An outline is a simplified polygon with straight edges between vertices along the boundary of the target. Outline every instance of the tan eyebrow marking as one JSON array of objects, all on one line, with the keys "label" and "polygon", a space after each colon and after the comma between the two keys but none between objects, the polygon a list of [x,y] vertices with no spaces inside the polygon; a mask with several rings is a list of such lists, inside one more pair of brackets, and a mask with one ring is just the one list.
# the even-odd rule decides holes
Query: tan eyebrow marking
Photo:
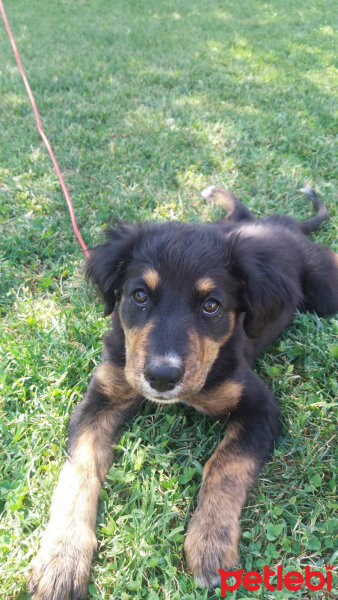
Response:
[{"label": "tan eyebrow marking", "polygon": [[153,291],[159,284],[160,280],[160,277],[157,271],[153,268],[148,268],[143,274],[143,279],[149,289]]},{"label": "tan eyebrow marking", "polygon": [[216,286],[215,282],[209,277],[204,277],[197,280],[196,285],[197,290],[200,294],[205,295],[211,292]]}]

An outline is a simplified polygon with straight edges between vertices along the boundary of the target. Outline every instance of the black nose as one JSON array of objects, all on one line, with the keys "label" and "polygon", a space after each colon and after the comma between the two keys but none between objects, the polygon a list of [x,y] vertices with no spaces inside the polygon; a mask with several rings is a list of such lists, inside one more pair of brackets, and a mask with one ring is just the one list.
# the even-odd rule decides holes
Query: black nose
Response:
[{"label": "black nose", "polygon": [[173,389],[179,382],[182,378],[183,372],[182,367],[163,364],[156,365],[147,365],[145,372],[145,377],[150,386],[155,389],[162,392],[168,391]]}]

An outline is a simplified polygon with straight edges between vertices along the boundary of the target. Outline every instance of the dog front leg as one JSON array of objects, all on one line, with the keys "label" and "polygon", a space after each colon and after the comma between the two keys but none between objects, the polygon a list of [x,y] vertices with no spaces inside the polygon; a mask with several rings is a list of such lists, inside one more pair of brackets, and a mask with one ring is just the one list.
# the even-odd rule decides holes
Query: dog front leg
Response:
[{"label": "dog front leg", "polygon": [[[266,456],[270,452],[279,430],[279,411],[273,399],[257,377],[259,384],[254,395],[247,399],[243,398],[240,409],[233,414],[227,427],[226,436],[204,467],[202,484],[197,508],[189,524],[185,541],[185,549],[188,563],[196,580],[203,586],[213,587],[220,582],[219,569],[230,570],[236,565],[238,558],[238,543],[240,534],[239,519],[243,505]],[[255,400],[258,404],[255,411]]]},{"label": "dog front leg", "polygon": [[69,437],[67,449],[67,459],[62,469],[52,502],[49,522],[43,536],[40,549],[31,566],[30,588],[34,600],[78,600],[86,595],[91,562],[96,545],[95,527],[98,499],[101,486],[111,463],[114,443],[121,427],[127,418],[137,411],[141,401],[127,384],[122,370],[108,363],[102,363],[96,371],[83,400],[72,414],[69,425]]}]

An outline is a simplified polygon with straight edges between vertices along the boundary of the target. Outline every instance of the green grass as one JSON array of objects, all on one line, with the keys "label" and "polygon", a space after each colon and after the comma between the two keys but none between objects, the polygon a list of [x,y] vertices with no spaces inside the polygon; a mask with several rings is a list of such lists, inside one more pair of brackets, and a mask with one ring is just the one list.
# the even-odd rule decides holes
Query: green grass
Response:
[{"label": "green grass", "polygon": [[[271,1],[255,0],[156,0],[43,0],[7,0],[6,9],[47,131],[70,189],[82,234],[89,247],[98,241],[102,230],[114,216],[133,221],[148,219],[212,220],[214,213],[205,207],[198,193],[207,185],[219,182],[232,189],[259,215],[280,211],[301,218],[312,213],[310,205],[296,190],[308,182],[316,187],[334,217],[335,156],[334,152],[336,71],[333,20],[335,6],[330,0]],[[73,235],[65,203],[53,168],[35,129],[35,122],[4,29],[0,22],[1,88],[0,124],[1,304],[1,465],[0,600],[28,599],[25,589],[27,566],[36,551],[47,519],[51,495],[65,454],[66,423],[73,407],[80,400],[100,355],[102,334],[107,330],[99,300],[83,283],[82,253]],[[203,465],[224,434],[221,425],[179,406],[163,408],[149,404],[123,435],[101,496],[97,525],[99,548],[91,573],[88,599],[209,600],[220,597],[220,590],[201,590],[187,573],[183,551],[184,532],[197,498]],[[284,425],[279,444],[251,494],[241,520],[240,565],[246,570],[282,564],[286,571],[312,564],[326,572],[323,565],[334,562],[335,495],[334,456],[337,320],[299,314],[291,328],[259,360],[256,368],[280,402]],[[334,248],[337,219],[332,217],[314,238]],[[226,597],[290,599],[289,592],[246,592],[242,589]],[[333,598],[333,594],[312,594],[311,598]],[[291,598],[311,597],[296,591]]]}]

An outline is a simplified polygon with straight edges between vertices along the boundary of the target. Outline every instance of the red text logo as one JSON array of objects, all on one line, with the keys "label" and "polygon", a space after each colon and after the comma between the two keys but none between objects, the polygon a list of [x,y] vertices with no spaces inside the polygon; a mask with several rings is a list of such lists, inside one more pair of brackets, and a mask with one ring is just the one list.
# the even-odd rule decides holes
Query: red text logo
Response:
[{"label": "red text logo", "polygon": [[[296,591],[304,587],[312,591],[316,591],[321,590],[325,587],[328,591],[332,591],[332,575],[333,565],[326,565],[326,576],[318,570],[314,570],[309,566],[305,566],[305,576],[298,571],[289,571],[284,574],[282,566],[278,566],[276,571],[271,570],[266,564],[263,571],[263,575],[256,571],[251,571],[244,573],[243,568],[236,571],[227,571],[219,569],[221,580],[221,596],[225,597],[228,591],[235,591],[242,585],[246,590],[251,591],[259,590],[263,586],[269,591],[281,591],[284,589],[291,591]],[[277,575],[277,579],[272,583],[270,579]],[[230,583],[229,578],[234,578],[236,583]]]}]

